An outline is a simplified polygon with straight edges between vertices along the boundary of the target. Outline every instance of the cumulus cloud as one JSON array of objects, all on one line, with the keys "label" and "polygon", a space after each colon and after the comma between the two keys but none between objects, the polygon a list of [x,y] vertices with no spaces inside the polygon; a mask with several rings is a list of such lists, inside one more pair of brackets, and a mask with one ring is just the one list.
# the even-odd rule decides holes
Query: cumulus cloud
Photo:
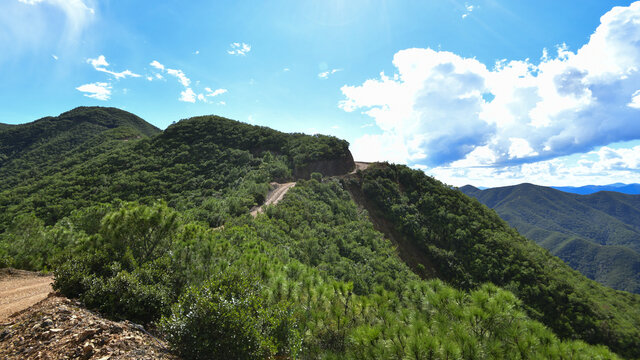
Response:
[{"label": "cumulus cloud", "polygon": [[160,63],[156,60],[155,60],[150,63],[151,66],[162,71],[164,71],[165,68],[163,64]]},{"label": "cumulus cloud", "polygon": [[475,59],[462,57],[454,53],[429,49],[410,49],[399,51],[392,60],[397,72],[392,76],[382,75],[356,86],[344,85],[341,90],[346,98],[338,105],[347,112],[359,110],[374,119],[383,134],[367,135],[353,142],[354,156],[371,156],[369,149],[376,149],[382,159],[393,155],[394,161],[430,167],[444,166],[491,167],[518,166],[540,162],[566,155],[587,152],[599,146],[640,138],[640,68],[640,1],[625,7],[616,7],[603,16],[599,25],[586,44],[573,53],[562,44],[551,58],[546,50],[539,62],[523,61],[500,61],[490,68]]},{"label": "cumulus cloud", "polygon": [[185,102],[195,103],[196,99],[196,95],[194,91],[190,88],[186,88],[185,90],[181,92],[181,96],[180,96],[179,100]]},{"label": "cumulus cloud", "polygon": [[430,174],[447,183],[457,186],[469,184],[492,187],[509,185],[525,182],[533,182],[543,185],[570,186],[592,184],[609,184],[615,182],[632,183],[637,182],[640,174],[640,146],[631,146],[627,148],[615,148],[604,146],[596,150],[579,155],[566,156],[537,162],[499,167],[466,167],[456,163],[447,166],[434,168],[423,168]]},{"label": "cumulus cloud", "polygon": [[233,55],[239,55],[243,56],[247,54],[251,49],[251,45],[244,43],[235,42],[231,44],[230,45],[230,50],[227,50],[227,53]]},{"label": "cumulus cloud", "polygon": [[79,91],[85,93],[84,96],[95,99],[105,101],[109,99],[111,95],[111,84],[102,82],[98,82],[94,83],[82,85],[76,88]]},{"label": "cumulus cloud", "polygon": [[331,69],[333,70],[329,70],[319,73],[318,76],[321,79],[328,79],[329,75],[331,75],[337,72],[342,71],[342,69]]},{"label": "cumulus cloud", "polygon": [[105,55],[100,55],[98,58],[92,59],[91,58],[87,59],[87,63],[91,64],[95,70],[109,74],[113,76],[118,79],[129,77],[141,77],[141,75],[134,73],[129,70],[125,70],[121,72],[117,72],[111,71],[106,68],[109,64],[106,60]]}]

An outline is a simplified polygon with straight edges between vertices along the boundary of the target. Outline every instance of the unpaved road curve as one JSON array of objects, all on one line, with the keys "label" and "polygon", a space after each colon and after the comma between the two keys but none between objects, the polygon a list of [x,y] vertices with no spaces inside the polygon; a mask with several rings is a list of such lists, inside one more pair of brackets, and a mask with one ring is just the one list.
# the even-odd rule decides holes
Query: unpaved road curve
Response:
[{"label": "unpaved road curve", "polygon": [[6,323],[10,315],[22,310],[26,309],[47,297],[52,290],[51,285],[53,281],[53,276],[42,276],[36,273],[18,270],[1,269],[0,272],[0,324]]},{"label": "unpaved road curve", "polygon": [[274,183],[271,184],[277,187],[267,194],[267,198],[264,204],[251,210],[251,215],[255,217],[256,216],[263,211],[264,206],[275,204],[282,200],[282,199],[291,187],[295,186],[296,182],[291,182],[282,184]]},{"label": "unpaved road curve", "polygon": [[354,170],[350,173],[352,174],[356,173],[359,170],[363,171],[367,169],[371,163],[369,162],[360,162],[356,161],[355,164],[356,165]]}]

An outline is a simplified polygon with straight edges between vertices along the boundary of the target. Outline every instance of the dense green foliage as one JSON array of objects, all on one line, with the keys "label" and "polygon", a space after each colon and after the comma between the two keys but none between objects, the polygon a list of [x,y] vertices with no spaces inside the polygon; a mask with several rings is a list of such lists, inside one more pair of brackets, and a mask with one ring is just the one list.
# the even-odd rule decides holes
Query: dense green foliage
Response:
[{"label": "dense green foliage", "polygon": [[[265,358],[269,357],[362,359],[565,358],[611,359],[616,357],[603,347],[594,347],[578,341],[560,341],[548,328],[526,316],[521,302],[511,293],[488,283],[471,291],[457,290],[437,280],[421,281],[394,255],[392,246],[373,230],[366,213],[360,211],[336,181],[322,183],[313,180],[298,183],[282,203],[256,218],[241,217],[216,230],[189,222],[161,203],[150,206],[125,203],[107,212],[96,227],[95,218],[99,208],[88,209],[62,221],[77,231],[72,244],[85,248],[80,253],[71,246],[62,248],[66,259],[56,272],[55,287],[68,296],[77,297],[90,306],[112,316],[146,322],[159,319],[160,329],[175,351],[186,359],[221,358]],[[152,242],[130,237],[132,225]],[[148,256],[143,244],[156,244],[155,256]],[[292,226],[301,234],[281,231]],[[128,246],[122,247],[122,239],[130,239]],[[119,221],[128,225],[112,229]],[[317,253],[318,249],[327,249],[329,254]],[[334,226],[341,226],[338,231],[328,231]]]},{"label": "dense green foliage", "polygon": [[[325,175],[346,174],[353,166],[346,142],[329,137],[286,134],[217,117],[201,117],[181,121],[153,138],[129,125],[117,126],[98,132],[63,153],[40,153],[37,177],[17,164],[32,151],[38,151],[38,140],[27,148],[16,148],[0,170],[17,169],[6,173],[12,185],[0,188],[0,265],[54,271],[56,289],[113,318],[154,324],[176,353],[187,359],[213,358],[394,359],[584,358],[593,359],[617,358],[602,343],[627,356],[636,348],[638,298],[622,293],[607,293],[518,235],[484,207],[420,173],[401,167],[377,166],[342,183]],[[396,249],[371,222],[387,212],[394,215],[387,220],[421,249],[422,258],[433,257],[433,264],[424,263],[420,275],[432,270],[444,280],[422,280],[397,255]],[[298,181],[281,202],[254,218],[249,215],[250,207],[263,203],[272,181],[292,180],[300,176],[312,179]],[[369,213],[351,201],[366,192],[380,213]],[[610,337],[592,338],[580,332],[593,322],[609,332]],[[534,290],[549,307],[541,308],[531,301]],[[425,249],[411,234],[436,241]],[[104,109],[77,109],[88,119]],[[572,340],[578,336],[599,346]],[[586,289],[598,294],[585,298]],[[542,319],[559,337],[536,319]],[[607,322],[598,317],[602,314],[611,317]],[[606,300],[610,309],[599,309]],[[547,277],[550,265],[555,275]],[[122,138],[121,133],[139,134]],[[575,315],[584,309],[584,318]]]},{"label": "dense green foliage", "polygon": [[[129,131],[130,127],[122,125],[99,134],[71,152],[49,153],[45,148],[34,145],[27,155],[17,152],[20,158],[0,167],[0,172],[6,181],[0,188],[0,233],[20,214],[34,213],[47,224],[51,225],[74,210],[99,202],[108,203],[117,199],[129,201],[135,200],[150,203],[162,197],[172,206],[184,210],[201,206],[208,211],[217,210],[214,218],[208,219],[211,226],[219,226],[227,215],[236,215],[261,202],[268,189],[266,185],[269,181],[289,179],[300,169],[312,168],[314,161],[331,160],[346,167],[353,166],[347,143],[332,137],[295,134],[291,135],[218,117],[200,117],[181,121],[154,138],[142,138],[135,141],[122,141],[121,133]],[[82,112],[71,119],[76,126],[58,136],[66,138],[76,133],[77,127],[103,120],[103,108],[83,108],[69,113]],[[58,121],[68,122],[64,114],[60,118],[46,119],[59,127]],[[22,169],[41,168],[44,172],[12,171],[13,168]],[[38,164],[29,162],[31,152],[37,153]],[[34,123],[18,126],[28,128],[45,120]],[[118,119],[125,112],[119,111],[113,115]],[[124,121],[113,120],[114,127]],[[276,151],[282,145],[284,150]],[[200,215],[207,216],[203,210]]]},{"label": "dense green foliage", "polygon": [[551,188],[526,184],[521,185],[489,189],[481,191],[469,186],[461,188],[463,192],[476,198],[484,204],[494,209],[505,220],[522,234],[539,244],[586,276],[612,288],[636,293],[640,293],[640,195],[629,195],[611,192],[601,192],[589,195],[579,195],[562,192]]},{"label": "dense green foliage", "polygon": [[640,342],[640,296],[613,290],[582,277],[562,262],[520,235],[499,218],[496,213],[458,191],[450,188],[418,171],[402,166],[378,164],[348,179],[346,184],[367,196],[369,208],[392,223],[404,238],[416,245],[424,252],[428,261],[425,265],[430,267],[437,276],[462,289],[475,289],[483,283],[489,282],[513,291],[522,302],[529,315],[547,325],[563,338],[580,338],[591,343],[603,343],[628,356],[639,356]]}]

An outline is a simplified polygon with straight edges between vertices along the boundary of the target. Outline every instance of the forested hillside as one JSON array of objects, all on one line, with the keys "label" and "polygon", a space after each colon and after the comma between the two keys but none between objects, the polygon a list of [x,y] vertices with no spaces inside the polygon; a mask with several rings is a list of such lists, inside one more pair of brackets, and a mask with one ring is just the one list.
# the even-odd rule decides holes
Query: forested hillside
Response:
[{"label": "forested hillside", "polygon": [[613,348],[628,355],[638,356],[635,345],[640,337],[640,296],[610,289],[587,279],[571,269],[564,263],[513,230],[493,212],[478,202],[417,171],[404,166],[377,164],[347,180],[347,185],[376,217],[388,223],[387,227],[399,241],[406,242],[424,253],[417,266],[428,276],[435,276],[463,289],[473,289],[487,281],[510,290],[522,301],[530,316],[543,322],[562,337],[577,337],[593,343],[606,343]]},{"label": "forested hillside", "polygon": [[[8,153],[21,155],[0,168],[6,182],[0,189],[0,230],[21,219],[21,215],[32,213],[47,225],[51,225],[75,209],[86,207],[96,202],[111,202],[115,200],[135,200],[148,203],[161,198],[169,202],[171,206],[184,210],[205,207],[196,216],[204,217],[213,226],[219,226],[226,215],[238,215],[259,203],[268,190],[268,183],[273,180],[286,180],[297,174],[303,177],[317,168],[328,173],[351,171],[354,164],[345,141],[322,135],[285,134],[268,128],[253,126],[214,116],[188,119],[171,126],[162,133],[152,138],[132,135],[130,127],[118,120],[124,112],[119,110],[112,115],[111,124],[117,124],[107,132],[86,140],[83,145],[68,152],[48,151],[49,142],[37,140],[39,132],[19,143],[32,142],[29,154],[34,153],[35,160],[16,151]],[[65,114],[84,112],[73,119],[75,126],[55,138],[67,144],[72,136],[84,139],[76,128],[90,127],[104,115],[104,108],[86,109],[81,108]],[[16,127],[16,131],[27,132],[41,121]],[[60,128],[56,121],[67,122],[64,113],[60,118],[46,120]]]},{"label": "forested hillside", "polygon": [[636,293],[640,293],[640,195],[630,195],[612,192],[600,192],[589,195],[579,195],[562,192],[551,188],[527,184],[482,190],[467,186],[459,189],[467,194],[475,197],[484,204],[496,210],[499,215],[522,234],[536,242],[586,276],[610,287]]},{"label": "forested hillside", "polygon": [[[610,290],[584,278],[510,228],[485,206],[416,171],[400,166],[377,164],[349,176],[354,165],[346,142],[332,137],[286,134],[213,116],[182,120],[158,135],[129,138],[108,137],[95,148],[80,147],[60,158],[41,159],[47,173],[36,176],[26,173],[0,192],[0,265],[36,270],[54,270],[56,289],[109,317],[150,325],[184,359],[229,358],[421,359],[560,358],[615,359],[617,355],[639,357],[639,296]],[[272,181],[298,181],[281,202],[253,218],[248,209],[263,202]],[[407,260],[406,246],[396,248],[390,237],[398,244],[412,244],[413,257]],[[86,118],[104,109],[86,109]]]},{"label": "forested hillside", "polygon": [[[23,125],[6,125],[0,126],[0,175],[4,180],[0,186],[1,190],[15,185],[17,181],[24,180],[25,176],[35,177],[45,175],[50,167],[63,160],[69,155],[76,157],[81,153],[97,148],[102,151],[113,146],[109,141],[134,139],[155,135],[161,131],[135,115],[115,108],[90,108],[80,107],[56,117],[48,117]],[[99,152],[92,152],[89,157]]]}]

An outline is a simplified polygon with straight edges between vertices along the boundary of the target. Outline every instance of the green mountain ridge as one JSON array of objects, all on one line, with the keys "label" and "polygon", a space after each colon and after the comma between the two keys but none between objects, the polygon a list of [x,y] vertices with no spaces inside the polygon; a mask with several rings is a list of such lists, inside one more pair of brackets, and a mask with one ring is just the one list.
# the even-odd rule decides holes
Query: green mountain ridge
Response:
[{"label": "green mountain ridge", "polygon": [[[182,358],[419,358],[617,358],[605,345],[621,356],[640,357],[640,296],[609,289],[587,279],[516,232],[484,206],[420,172],[401,166],[378,163],[349,175],[355,166],[346,142],[335,137],[288,134],[211,115],[182,120],[160,132],[131,121],[133,114],[101,108],[80,108],[59,116],[66,123],[96,131],[61,130],[57,133],[36,133],[4,153],[12,155],[0,167],[8,182],[0,188],[0,265],[36,270],[54,269],[55,289],[110,317],[152,324]],[[249,209],[264,202],[271,181],[298,181],[279,204],[252,218]],[[47,152],[53,139],[76,139],[78,145]],[[33,123],[17,126],[22,132],[33,127]],[[115,125],[110,128],[94,127],[95,123]]]},{"label": "green mountain ridge", "polygon": [[587,195],[570,194],[555,189],[528,184],[482,190],[467,186],[460,188],[462,192],[477,198],[484,204],[494,209],[505,220],[523,234],[548,250],[588,277],[613,288],[639,293],[640,287],[640,196],[605,191]]}]

